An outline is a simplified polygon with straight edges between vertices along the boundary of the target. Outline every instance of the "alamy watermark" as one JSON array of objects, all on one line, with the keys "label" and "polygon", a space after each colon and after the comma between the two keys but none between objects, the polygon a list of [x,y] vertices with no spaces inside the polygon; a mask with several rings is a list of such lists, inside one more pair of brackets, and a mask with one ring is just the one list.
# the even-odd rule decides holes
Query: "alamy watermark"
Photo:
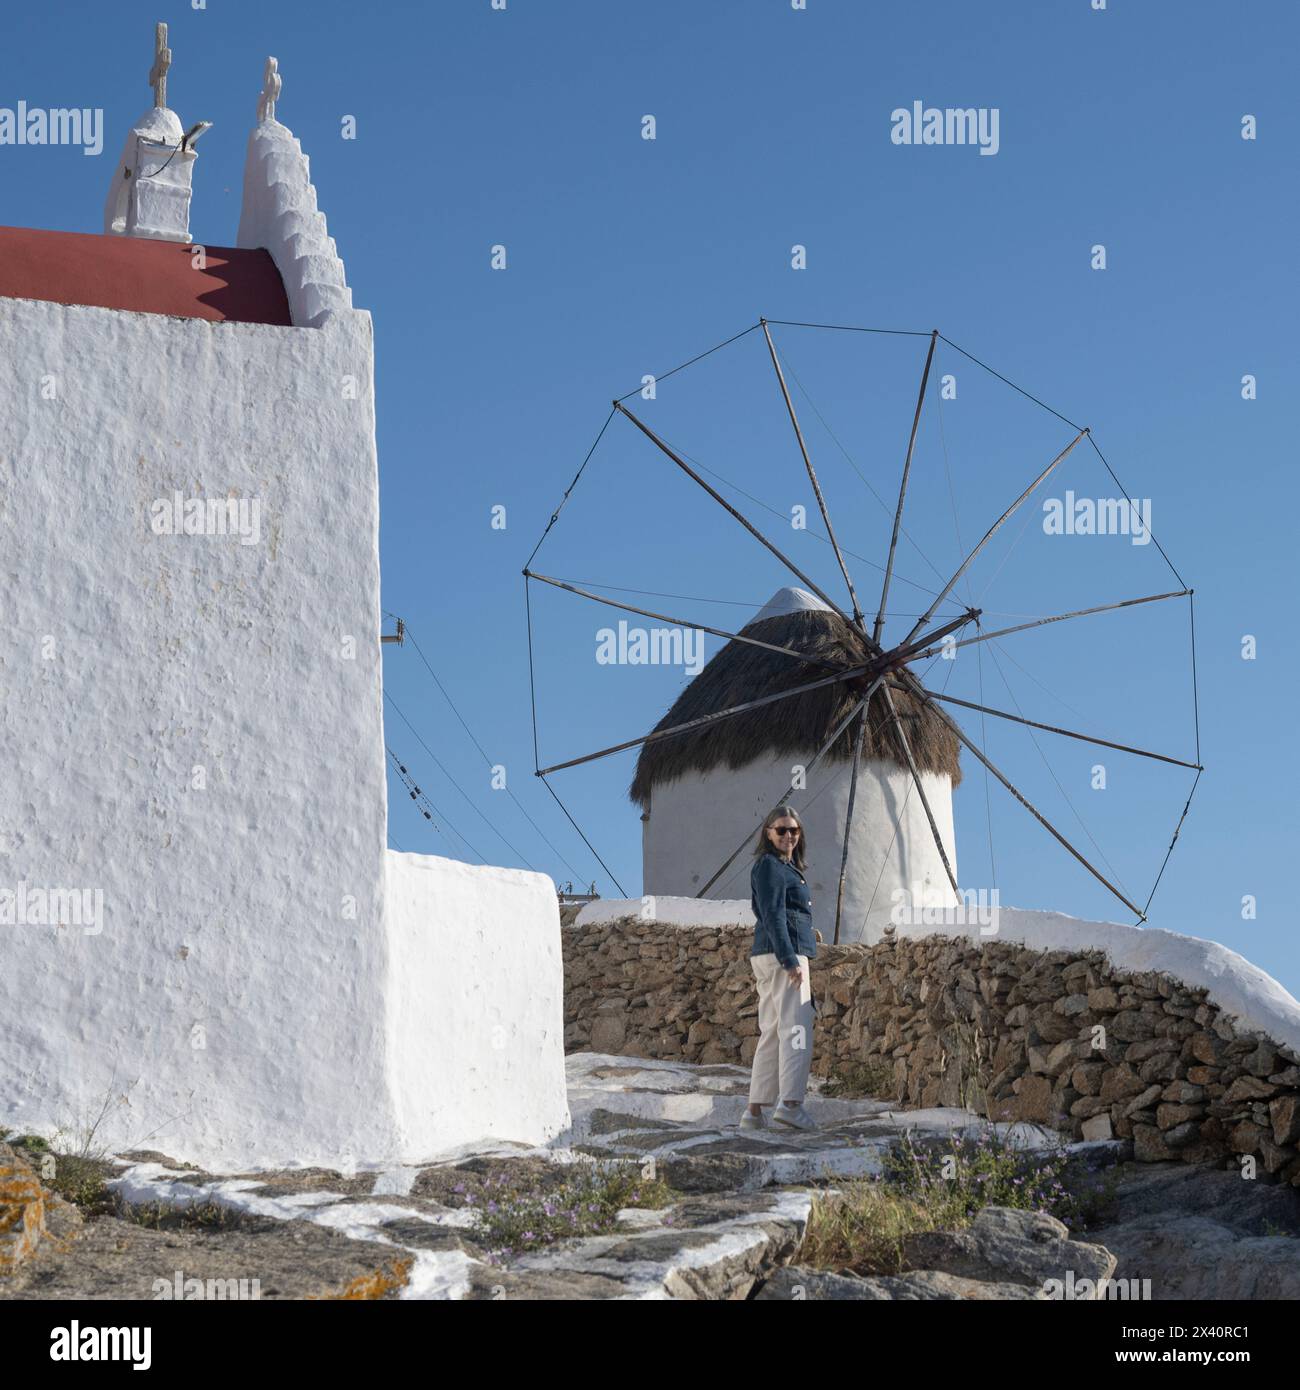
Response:
[{"label": "alamy watermark", "polygon": [[130,1361],[134,1370],[149,1370],[152,1364],[151,1351],[151,1326],[127,1325],[112,1326],[84,1325],[75,1319],[66,1325],[57,1325],[50,1330],[50,1361]]},{"label": "alamy watermark", "polygon": [[1087,1278],[1076,1279],[1073,1269],[1067,1269],[1065,1279],[1051,1278],[1044,1281],[1041,1287],[1046,1299],[1066,1301],[1131,1300],[1149,1301],[1152,1297],[1152,1282],[1149,1278],[1143,1279],[1136,1278],[1118,1279],[1102,1278],[1095,1280]]},{"label": "alamy watermark", "polygon": [[625,665],[681,665],[689,675],[698,675],[704,664],[704,633],[695,629],[630,627],[626,620],[620,620],[617,629],[603,628],[596,632],[596,659],[598,664]]},{"label": "alamy watermark", "polygon": [[214,536],[237,535],[241,545],[254,545],[260,540],[261,499],[238,497],[211,498],[199,497],[186,498],[180,491],[175,491],[171,498],[157,498],[150,506],[150,527],[155,535],[195,535]]},{"label": "alamy watermark", "polygon": [[1133,545],[1147,545],[1151,539],[1151,499],[1077,498],[1072,490],[1067,490],[1063,498],[1048,498],[1043,501],[1043,531],[1049,535],[1128,535]]},{"label": "alamy watermark", "polygon": [[929,108],[919,101],[914,101],[911,108],[897,108],[891,112],[891,142],[897,145],[979,145],[981,156],[997,154],[1000,147],[1000,108]]},{"label": "alamy watermark", "polygon": [[15,888],[0,887],[0,926],[80,926],[86,935],[99,935],[103,929],[103,890],[84,888],[50,888],[29,886],[25,881],[19,881]]},{"label": "alamy watermark", "polygon": [[1000,906],[999,889],[963,889],[954,897],[950,889],[914,881],[909,888],[895,888],[891,894],[890,922],[894,925],[953,926],[979,925],[981,935],[996,935],[999,926]]},{"label": "alamy watermark", "polygon": [[170,1280],[162,1277],[151,1282],[154,1300],[184,1300],[188,1301],[207,1300],[217,1301],[260,1300],[260,1278],[209,1278],[205,1280],[194,1277],[186,1278],[181,1270],[176,1270]]},{"label": "alamy watermark", "polygon": [[29,107],[25,100],[19,100],[15,107],[0,107],[0,145],[81,145],[85,156],[98,156],[103,150],[103,108],[49,108]]}]

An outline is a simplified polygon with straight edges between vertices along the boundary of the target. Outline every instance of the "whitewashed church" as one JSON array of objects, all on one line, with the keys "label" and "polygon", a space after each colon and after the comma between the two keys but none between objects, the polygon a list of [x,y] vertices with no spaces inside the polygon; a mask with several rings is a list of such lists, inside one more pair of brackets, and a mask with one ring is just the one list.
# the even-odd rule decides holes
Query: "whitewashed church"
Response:
[{"label": "whitewashed church", "polygon": [[190,231],[190,198],[204,125],[187,127],[167,103],[168,48],[160,25],[149,109],[132,128],[106,194],[103,235],[0,227],[0,579],[5,617],[0,638],[0,1125],[153,1150],[208,1166],[411,1162],[488,1135],[539,1143],[565,1127],[560,934],[554,884],[539,874],[387,851],[372,319],[353,299],[298,141],[276,115],[281,77],[269,59],[247,153],[237,246],[211,246]]}]

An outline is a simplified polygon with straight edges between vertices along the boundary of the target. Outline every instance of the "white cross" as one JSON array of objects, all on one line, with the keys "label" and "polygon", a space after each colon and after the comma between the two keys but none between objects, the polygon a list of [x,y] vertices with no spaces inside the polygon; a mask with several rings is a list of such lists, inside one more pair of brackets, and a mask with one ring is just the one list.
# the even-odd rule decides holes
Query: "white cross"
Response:
[{"label": "white cross", "polygon": [[274,57],[268,57],[265,65],[263,89],[259,96],[257,113],[259,121],[269,119],[274,120],[276,101],[282,89],[282,80],[278,72],[278,60]]},{"label": "white cross", "polygon": [[171,51],[167,46],[168,27],[166,23],[158,23],[156,27],[155,52],[155,59],[149,75],[149,81],[154,90],[155,106],[164,109],[167,103],[167,73],[171,64]]}]

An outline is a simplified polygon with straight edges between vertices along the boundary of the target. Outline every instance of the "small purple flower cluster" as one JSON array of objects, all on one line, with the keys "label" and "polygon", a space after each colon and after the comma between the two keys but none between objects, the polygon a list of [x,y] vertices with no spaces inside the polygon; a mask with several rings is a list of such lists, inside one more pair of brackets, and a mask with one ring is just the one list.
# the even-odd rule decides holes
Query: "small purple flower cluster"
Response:
[{"label": "small purple flower cluster", "polygon": [[517,1255],[547,1248],[558,1240],[601,1234],[614,1228],[618,1209],[642,1204],[642,1172],[636,1165],[625,1163],[608,1167],[583,1165],[566,1174],[559,1183],[507,1191],[509,1180],[505,1174],[483,1180],[480,1201],[460,1183],[452,1191],[464,1194],[464,1203],[475,1211],[475,1234],[487,1247],[487,1259],[494,1264],[504,1264]]}]

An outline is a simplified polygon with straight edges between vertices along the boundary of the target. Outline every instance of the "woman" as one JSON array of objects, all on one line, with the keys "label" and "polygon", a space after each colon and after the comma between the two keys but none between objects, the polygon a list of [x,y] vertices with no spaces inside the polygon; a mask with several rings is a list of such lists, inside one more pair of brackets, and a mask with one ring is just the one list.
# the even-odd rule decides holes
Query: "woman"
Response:
[{"label": "woman", "polygon": [[792,807],[782,804],[769,813],[759,833],[751,875],[752,905],[755,917],[755,935],[750,957],[758,988],[760,1040],[753,1058],[749,1108],[740,1120],[740,1129],[767,1129],[763,1106],[774,1106],[773,1122],[803,1131],[817,1127],[802,1105],[810,1069],[814,1012],[811,996],[809,960],[816,955],[809,890],[802,870],[806,862],[806,844],[801,821]]}]

